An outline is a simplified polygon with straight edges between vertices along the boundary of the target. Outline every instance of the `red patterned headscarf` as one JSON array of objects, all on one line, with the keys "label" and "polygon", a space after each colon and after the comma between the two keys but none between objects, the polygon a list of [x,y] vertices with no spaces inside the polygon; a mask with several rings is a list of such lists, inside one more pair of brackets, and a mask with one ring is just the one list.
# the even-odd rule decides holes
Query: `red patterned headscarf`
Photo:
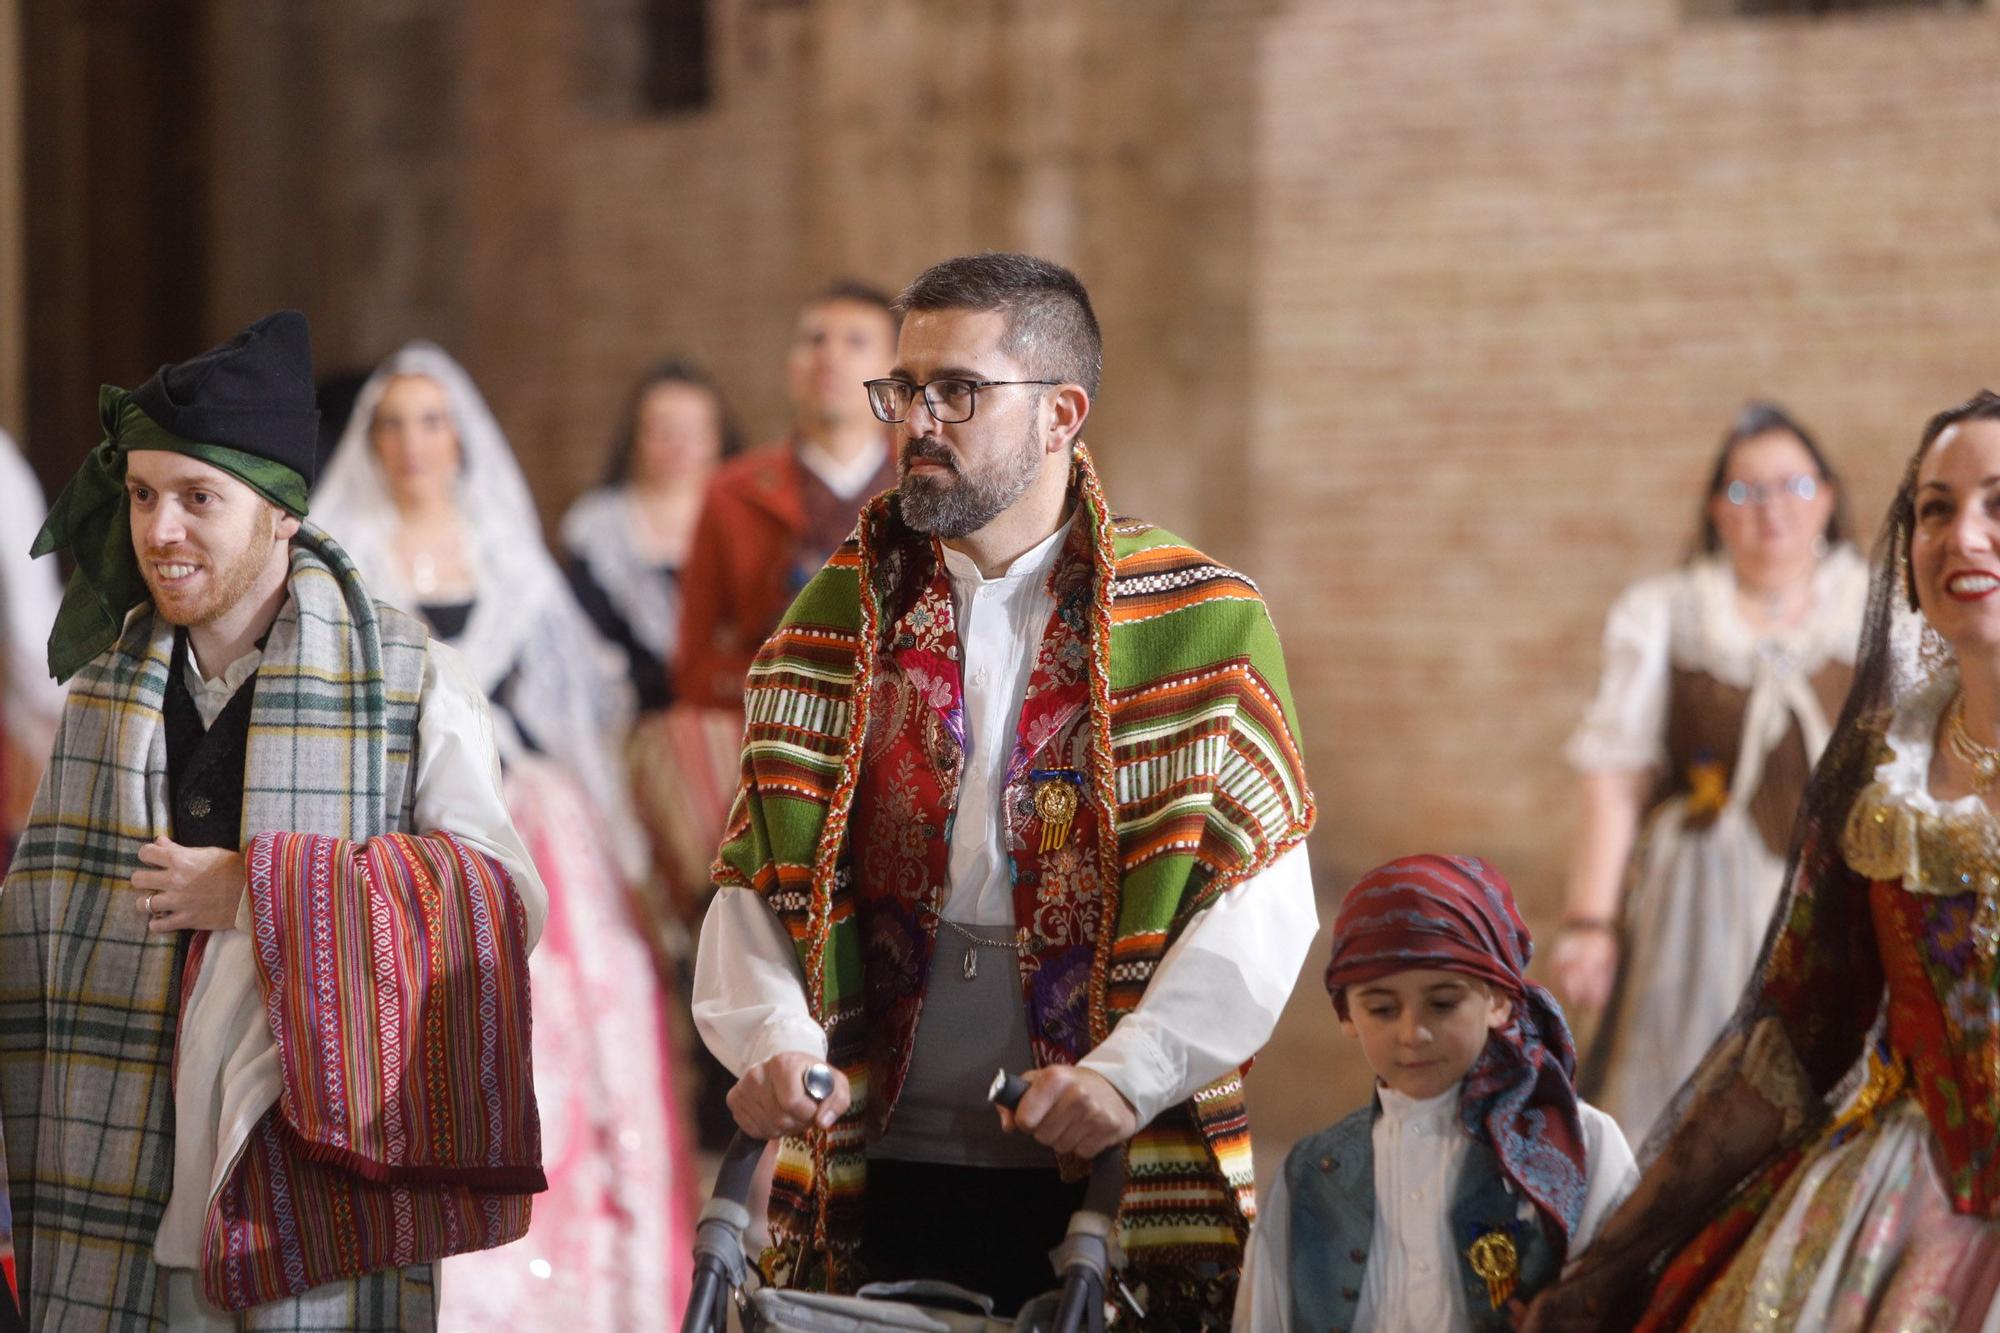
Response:
[{"label": "red patterned headscarf", "polygon": [[1326,984],[1343,1019],[1347,1016],[1346,988],[1401,971],[1424,968],[1452,971],[1487,981],[1515,999],[1510,1021],[1492,1033],[1462,1083],[1459,1116],[1468,1133],[1493,1147],[1505,1175],[1534,1202],[1555,1228],[1565,1251],[1581,1217],[1588,1184],[1582,1128],[1573,1081],[1576,1051],[1555,997],[1525,976],[1533,941],[1518,911],[1510,886],[1493,865],[1480,858],[1421,855],[1390,862],[1365,875],[1346,895],[1336,918]]}]

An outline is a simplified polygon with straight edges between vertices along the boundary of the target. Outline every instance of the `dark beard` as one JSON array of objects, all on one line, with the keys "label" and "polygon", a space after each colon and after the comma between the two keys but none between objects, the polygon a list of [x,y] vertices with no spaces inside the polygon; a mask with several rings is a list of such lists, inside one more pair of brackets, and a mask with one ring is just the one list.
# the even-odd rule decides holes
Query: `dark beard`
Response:
[{"label": "dark beard", "polygon": [[[913,440],[906,442],[900,462],[898,492],[903,520],[915,530],[949,540],[965,537],[983,528],[1020,499],[1037,476],[1037,440],[1032,430],[1018,453],[997,459],[979,475],[968,474],[946,447]],[[917,459],[939,462],[949,469],[948,475],[911,473],[911,463]]]}]

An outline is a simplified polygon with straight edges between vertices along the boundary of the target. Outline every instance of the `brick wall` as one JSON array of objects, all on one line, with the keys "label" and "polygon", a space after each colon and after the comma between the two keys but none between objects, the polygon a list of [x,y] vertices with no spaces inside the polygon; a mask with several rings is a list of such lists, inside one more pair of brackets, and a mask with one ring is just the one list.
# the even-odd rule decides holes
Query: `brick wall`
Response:
[{"label": "brick wall", "polygon": [[1589,687],[1599,616],[1619,585],[1678,556],[1711,446],[1738,400],[1757,392],[1791,402],[1853,474],[1855,511],[1871,520],[1921,415],[1995,375],[1986,306],[2000,224],[1979,165],[2000,26],[1990,14],[1907,12],[1816,21],[1687,20],[1678,0],[1615,5],[1539,0],[1476,9],[1406,0],[1239,4],[716,3],[714,105],[689,116],[606,115],[580,85],[585,19],[618,6],[396,0],[295,10],[218,0],[213,117],[224,163],[212,203],[217,331],[277,299],[312,308],[327,365],[366,365],[406,335],[440,337],[482,378],[553,515],[594,473],[631,375],[669,351],[712,364],[754,436],[782,427],[778,364],[797,299],[846,272],[893,287],[938,256],[989,245],[1035,248],[1078,266],[1097,296],[1109,341],[1105,389],[1090,430],[1121,505],[1174,525],[1263,579],[1288,637],[1326,813],[1316,852],[1333,879],[1418,844],[1476,847],[1502,858],[1539,915],[1553,907],[1571,800],[1555,751]]},{"label": "brick wall", "polygon": [[[304,301],[320,321],[322,360],[361,365],[420,331],[446,340],[485,384],[552,516],[594,476],[630,377],[661,354],[686,353],[713,366],[754,435],[783,425],[778,365],[797,299],[838,273],[896,286],[936,257],[986,246],[1034,248],[1077,266],[1093,289],[1109,340],[1104,392],[1090,429],[1118,505],[1167,523],[1260,577],[1284,633],[1324,816],[1313,846],[1325,900],[1362,868],[1408,849],[1464,849],[1495,857],[1542,928],[1557,914],[1574,785],[1557,752],[1595,677],[1600,618],[1619,586],[1680,557],[1715,440],[1742,398],[1773,395],[1814,425],[1851,478],[1852,510],[1869,533],[1923,416],[2000,375],[1990,295],[2000,274],[2000,206],[1988,175],[2000,20],[1988,12],[1890,13],[1813,21],[1689,20],[1679,0],[1521,0],[1483,7],[1415,0],[1114,3],[716,0],[714,104],[667,118],[610,114],[576,82],[611,3],[383,1],[272,14],[251,0],[219,0],[217,136],[241,170],[217,189],[217,330],[277,298]],[[1358,1092],[1361,1078],[1309,982],[1255,1081],[1271,1150]],[[1333,1093],[1298,1075],[1325,1066]]]},{"label": "brick wall", "polygon": [[540,450],[534,464],[554,505],[582,483],[634,374],[663,353],[682,352],[714,366],[753,437],[785,426],[778,370],[798,301],[832,277],[850,273],[892,290],[938,257],[987,246],[1034,248],[1082,267],[1114,331],[1095,438],[1112,459],[1172,459],[1170,466],[1138,468],[1127,505],[1187,511],[1234,506],[1178,462],[1202,439],[1230,452],[1240,448],[1249,320],[1249,86],[1255,27],[1248,19],[1192,6],[1149,7],[1161,29],[1143,61],[1126,50],[1134,6],[849,4],[804,6],[716,5],[716,104],[693,117],[608,119],[588,112],[562,61],[535,62],[536,52],[574,48],[564,6],[481,8],[467,18],[471,216],[468,355],[494,373],[493,394]]},{"label": "brick wall", "polygon": [[1675,0],[1609,5],[1563,0],[1468,8],[1397,0],[1287,7],[1263,33],[1256,238],[1257,490],[1271,499],[1258,562],[1286,622],[1325,809],[1321,862],[1343,876],[1405,849],[1448,844],[1494,855],[1542,920],[1557,910],[1572,788],[1556,753],[1593,683],[1600,615],[1623,582],[1676,560],[1692,533],[1699,489],[1721,431],[1739,400],[1756,393],[1791,403],[1849,473],[1854,512],[1870,535],[1923,417],[2000,376],[2000,334],[1985,311],[2000,266],[1992,186],[1973,168],[1990,136],[2000,25],[1988,14],[1862,16],[1835,22],[1683,21]]}]

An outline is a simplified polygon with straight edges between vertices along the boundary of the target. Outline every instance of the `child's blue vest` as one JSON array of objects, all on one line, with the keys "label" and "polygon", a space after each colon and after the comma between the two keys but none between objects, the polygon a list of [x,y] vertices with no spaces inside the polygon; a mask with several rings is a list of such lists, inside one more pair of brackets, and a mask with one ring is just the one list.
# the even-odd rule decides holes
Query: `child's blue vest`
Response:
[{"label": "child's blue vest", "polygon": [[[1376,1103],[1297,1143],[1285,1160],[1284,1177],[1290,1201],[1291,1324],[1294,1329],[1342,1333],[1352,1327],[1367,1267],[1376,1209],[1372,1130],[1380,1106]],[[1468,1252],[1475,1242],[1498,1231],[1511,1240],[1518,1259],[1516,1286],[1508,1299],[1529,1300],[1559,1274],[1559,1251],[1546,1233],[1546,1219],[1501,1175],[1496,1154],[1475,1139],[1468,1144],[1462,1172],[1448,1207],[1458,1270],[1473,1330],[1505,1330],[1511,1327],[1504,1306],[1495,1308],[1487,1281],[1474,1271]]]}]

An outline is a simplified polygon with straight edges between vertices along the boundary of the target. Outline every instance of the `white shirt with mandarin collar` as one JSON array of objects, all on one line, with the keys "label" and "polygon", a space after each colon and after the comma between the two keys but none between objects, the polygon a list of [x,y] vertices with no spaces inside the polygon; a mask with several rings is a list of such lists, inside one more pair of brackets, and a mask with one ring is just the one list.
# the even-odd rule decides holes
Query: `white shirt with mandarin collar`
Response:
[{"label": "white shirt with mandarin collar", "polygon": [[[1140,1126],[1251,1057],[1268,1040],[1318,929],[1306,851],[1299,846],[1195,915],[1162,959],[1138,1007],[1078,1063],[1105,1078],[1135,1109]],[[1068,522],[997,575],[984,577],[970,557],[945,547],[962,659],[967,752],[948,854],[950,882],[942,914],[969,927],[1014,927],[1012,874],[1001,813],[1007,766],[1041,635],[1055,604],[1045,585],[1071,527]],[[781,1052],[826,1053],[825,1035],[809,1014],[798,957],[787,932],[753,889],[720,889],[704,920],[696,967],[693,1011],[697,1028],[717,1058],[737,1076]]]},{"label": "white shirt with mandarin collar", "polygon": [[[1381,1111],[1371,1133],[1376,1203],[1374,1228],[1352,1333],[1427,1333],[1470,1326],[1449,1212],[1470,1141],[1458,1117],[1462,1082],[1433,1098],[1415,1099],[1378,1084]],[[1261,1201],[1238,1294],[1233,1326],[1240,1333],[1292,1333],[1289,1255],[1289,1193],[1280,1174]],[[1608,1212],[1624,1199],[1638,1178],[1633,1153],[1615,1121],[1596,1108],[1580,1102],[1588,1192],[1570,1254],[1581,1253]]]}]

